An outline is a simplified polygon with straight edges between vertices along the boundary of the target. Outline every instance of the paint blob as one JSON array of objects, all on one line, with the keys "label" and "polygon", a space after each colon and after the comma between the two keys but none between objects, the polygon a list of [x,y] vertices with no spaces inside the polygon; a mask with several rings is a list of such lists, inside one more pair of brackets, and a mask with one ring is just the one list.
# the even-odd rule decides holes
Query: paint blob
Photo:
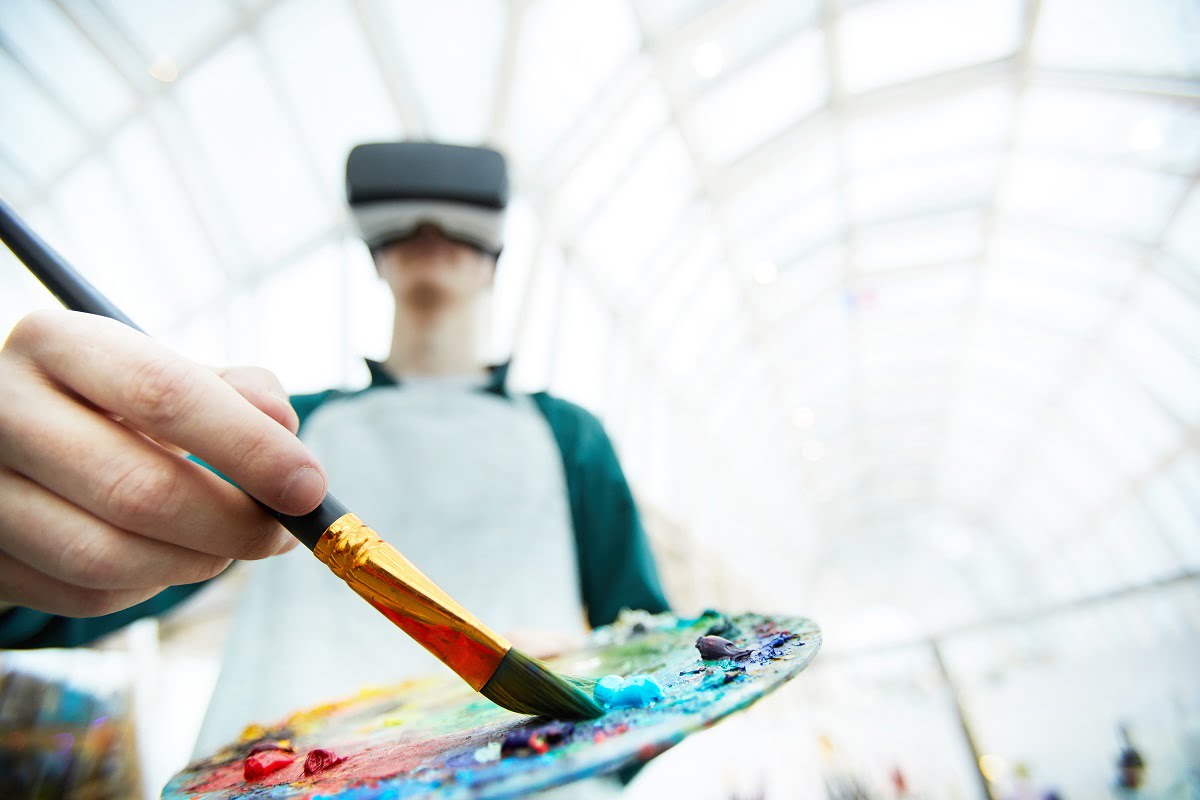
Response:
[{"label": "paint blob", "polygon": [[737,647],[732,641],[715,635],[707,635],[697,639],[695,646],[703,660],[718,660],[726,658],[739,659],[751,656],[751,650]]},{"label": "paint blob", "polygon": [[246,781],[257,781],[270,774],[278,771],[288,766],[295,760],[294,756],[279,750],[264,750],[248,756],[245,760],[243,766],[243,776]]},{"label": "paint blob", "polygon": [[594,690],[595,699],[609,707],[642,708],[664,698],[663,688],[652,678],[645,675],[635,675],[625,679],[618,675],[607,675],[599,681]]},{"label": "paint blob", "polygon": [[311,751],[306,758],[303,769],[303,775],[310,776],[322,772],[346,761],[347,757],[339,757],[331,750],[319,748]]}]

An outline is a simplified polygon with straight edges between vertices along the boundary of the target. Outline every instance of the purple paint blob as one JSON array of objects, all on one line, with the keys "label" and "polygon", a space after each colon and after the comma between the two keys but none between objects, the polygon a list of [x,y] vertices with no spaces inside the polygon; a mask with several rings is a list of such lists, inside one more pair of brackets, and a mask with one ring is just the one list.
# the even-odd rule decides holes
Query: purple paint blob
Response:
[{"label": "purple paint blob", "polygon": [[749,657],[752,651],[748,649],[740,648],[730,640],[714,635],[708,635],[697,638],[695,645],[703,660],[718,660],[728,658],[737,660]]}]

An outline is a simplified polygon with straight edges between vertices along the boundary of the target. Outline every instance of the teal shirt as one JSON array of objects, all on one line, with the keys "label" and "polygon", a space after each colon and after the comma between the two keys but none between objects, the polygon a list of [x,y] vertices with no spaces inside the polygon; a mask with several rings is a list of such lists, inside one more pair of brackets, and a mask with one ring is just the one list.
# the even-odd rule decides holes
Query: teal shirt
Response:
[{"label": "teal shirt", "polygon": [[[622,608],[642,609],[654,613],[669,610],[650,548],[626,480],[608,436],[598,419],[585,409],[542,391],[531,396],[550,426],[562,457],[575,542],[582,598],[589,624],[596,627],[613,621]],[[199,590],[204,583],[170,587],[153,598],[120,612],[94,618],[76,619],[23,608],[13,608],[0,615],[0,648],[66,647],[85,644],[141,618],[165,612]],[[378,363],[367,361],[373,378],[370,386],[357,392],[334,390],[291,397],[302,426],[311,413],[324,403],[397,383]],[[485,390],[506,397],[507,364],[494,368]]]}]

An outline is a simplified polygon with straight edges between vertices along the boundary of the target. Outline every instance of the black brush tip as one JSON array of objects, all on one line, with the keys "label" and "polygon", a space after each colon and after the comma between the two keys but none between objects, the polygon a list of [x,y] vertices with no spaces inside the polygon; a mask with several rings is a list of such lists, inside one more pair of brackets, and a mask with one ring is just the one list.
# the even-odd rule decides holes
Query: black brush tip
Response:
[{"label": "black brush tip", "polygon": [[562,719],[589,719],[601,716],[605,711],[593,698],[589,689],[593,682],[558,674],[541,662],[511,647],[489,680],[479,692],[498,705],[518,713]]}]

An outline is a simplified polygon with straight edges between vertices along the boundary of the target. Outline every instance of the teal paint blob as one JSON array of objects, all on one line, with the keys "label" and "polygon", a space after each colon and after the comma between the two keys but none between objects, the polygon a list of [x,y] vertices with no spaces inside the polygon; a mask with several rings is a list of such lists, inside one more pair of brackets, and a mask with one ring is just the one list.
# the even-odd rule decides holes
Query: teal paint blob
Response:
[{"label": "teal paint blob", "polygon": [[594,690],[594,696],[599,702],[616,707],[629,707],[640,708],[662,699],[664,695],[662,688],[653,678],[643,675],[637,675],[626,678],[616,675],[607,675],[598,682]]},{"label": "teal paint blob", "polygon": [[620,675],[607,675],[598,681],[594,689],[594,696],[597,701],[604,703],[612,703],[613,698],[623,685],[625,681]]}]

